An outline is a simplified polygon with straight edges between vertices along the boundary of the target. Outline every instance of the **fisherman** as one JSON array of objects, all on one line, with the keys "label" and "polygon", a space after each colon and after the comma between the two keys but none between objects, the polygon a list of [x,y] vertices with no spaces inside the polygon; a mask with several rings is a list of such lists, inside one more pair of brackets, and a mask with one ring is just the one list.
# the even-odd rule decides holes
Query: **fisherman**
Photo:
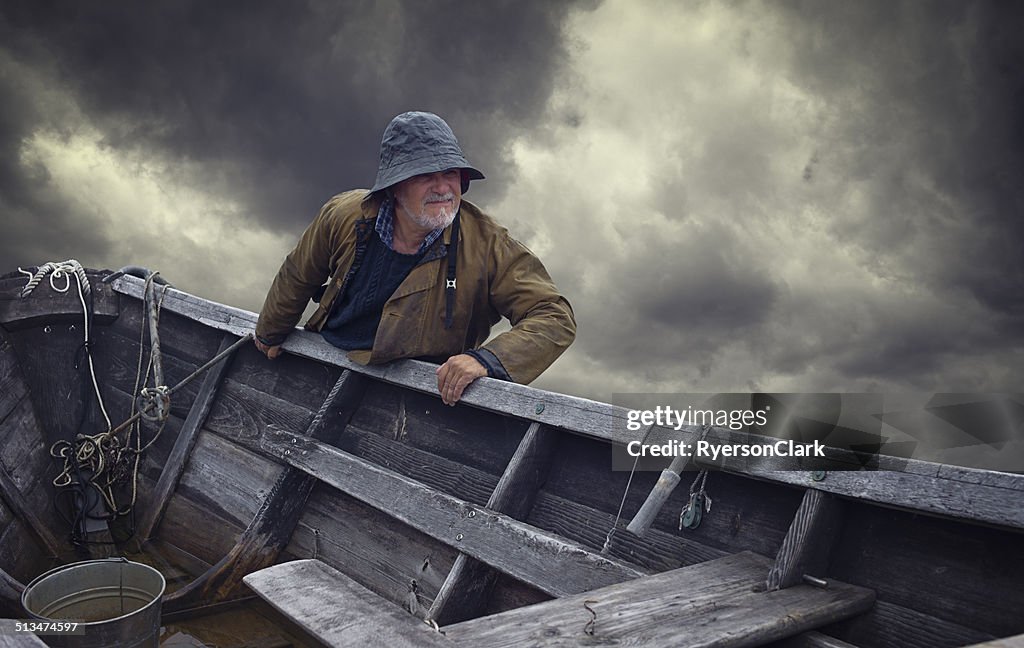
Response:
[{"label": "fisherman", "polygon": [[[482,375],[527,384],[540,374],[574,341],[575,322],[570,303],[562,297],[539,259],[476,206],[462,199],[472,180],[483,180],[483,174],[468,163],[448,123],[430,112],[406,112],[394,118],[383,132],[377,181],[369,191],[359,189],[342,193],[329,200],[285,259],[269,291],[257,323],[255,344],[269,359],[277,356],[311,298],[320,304],[304,327],[319,332],[328,342],[348,351],[353,362],[375,364],[402,358],[417,358],[438,363],[437,386],[443,402],[454,406],[467,386]],[[509,320],[513,328],[484,344],[501,316]]]}]

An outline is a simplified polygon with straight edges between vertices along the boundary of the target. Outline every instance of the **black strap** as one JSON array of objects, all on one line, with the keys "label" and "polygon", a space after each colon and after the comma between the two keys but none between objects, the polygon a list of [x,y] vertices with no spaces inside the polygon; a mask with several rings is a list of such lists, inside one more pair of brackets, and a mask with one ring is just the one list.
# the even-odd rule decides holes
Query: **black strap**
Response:
[{"label": "black strap", "polygon": [[460,225],[460,216],[457,212],[452,225],[450,242],[447,251],[447,272],[445,294],[446,292],[445,315],[445,329],[451,328],[453,321],[453,313],[455,297],[456,283],[456,272],[458,241]]}]

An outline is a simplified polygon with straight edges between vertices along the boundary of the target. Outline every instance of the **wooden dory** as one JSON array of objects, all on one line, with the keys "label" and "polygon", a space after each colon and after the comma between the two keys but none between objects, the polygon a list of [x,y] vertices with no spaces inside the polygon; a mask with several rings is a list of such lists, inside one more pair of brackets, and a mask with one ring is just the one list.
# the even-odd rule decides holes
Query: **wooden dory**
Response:
[{"label": "wooden dory", "polygon": [[[127,544],[157,543],[188,560],[195,580],[165,597],[164,614],[202,613],[218,603],[258,593],[314,636],[331,645],[532,646],[570,645],[958,647],[1000,639],[999,646],[1024,646],[1024,604],[1024,476],[905,460],[896,471],[811,473],[724,466],[707,478],[714,505],[697,528],[679,531],[678,516],[688,497],[686,485],[676,489],[642,537],[623,528],[641,507],[659,475],[629,472],[612,470],[611,448],[640,436],[624,433],[622,408],[489,379],[478,380],[456,408],[445,407],[436,395],[433,365],[409,360],[382,367],[359,367],[316,335],[301,331],[288,338],[285,355],[270,363],[247,344],[173,393],[166,428],[140,462],[133,538]],[[68,526],[54,510],[50,445],[76,430],[82,413],[82,307],[75,290],[57,293],[44,283],[26,298],[18,297],[26,278],[13,273],[0,282],[0,613],[23,618],[18,596],[26,583],[69,552]],[[103,284],[104,273],[90,273],[93,307],[91,350],[99,387],[114,425],[129,417],[144,326],[143,280],[127,275]],[[253,329],[256,315],[171,289],[164,293],[158,329],[166,384],[177,384]],[[626,492],[619,527],[608,539]]]}]

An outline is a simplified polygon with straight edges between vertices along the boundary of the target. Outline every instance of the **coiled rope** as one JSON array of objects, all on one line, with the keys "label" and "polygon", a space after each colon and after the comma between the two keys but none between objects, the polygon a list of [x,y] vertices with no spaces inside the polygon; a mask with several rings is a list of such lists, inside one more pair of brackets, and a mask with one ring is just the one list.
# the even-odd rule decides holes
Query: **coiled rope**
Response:
[{"label": "coiled rope", "polygon": [[[132,513],[137,497],[137,483],[141,455],[159,439],[170,413],[171,395],[253,338],[251,334],[245,336],[206,363],[172,388],[164,384],[158,331],[160,311],[169,286],[154,271],[146,277],[144,303],[145,317],[140,331],[139,354],[130,417],[115,428],[112,424],[99,388],[91,353],[91,313],[85,297],[91,294],[91,286],[84,269],[78,261],[73,259],[59,263],[51,262],[42,266],[34,273],[18,268],[30,278],[21,292],[21,298],[29,296],[47,275],[52,289],[57,292],[68,292],[73,277],[77,278],[78,291],[85,319],[83,347],[87,357],[93,390],[106,423],[106,430],[96,434],[76,434],[74,441],[62,440],[52,444],[49,454],[63,464],[53,482],[59,493],[70,493],[74,499],[72,530],[72,542],[85,543],[84,517],[112,520]],[[106,515],[90,514],[92,507],[86,492],[97,492],[105,505]],[[130,483],[130,496],[125,504],[119,502],[115,489]],[[143,420],[158,426],[151,438],[143,443]],[[150,337],[148,362],[143,372],[143,360],[146,355],[145,336],[148,329]],[[117,435],[128,429],[123,444]],[[57,285],[62,278],[65,285]],[[161,284],[158,295],[156,284]]]}]

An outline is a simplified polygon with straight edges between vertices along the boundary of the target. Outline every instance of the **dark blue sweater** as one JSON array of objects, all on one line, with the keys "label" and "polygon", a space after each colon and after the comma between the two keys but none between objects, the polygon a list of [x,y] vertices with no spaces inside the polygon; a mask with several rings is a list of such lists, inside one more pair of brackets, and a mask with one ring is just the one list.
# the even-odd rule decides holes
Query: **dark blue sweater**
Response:
[{"label": "dark blue sweater", "polygon": [[411,255],[402,254],[388,248],[375,231],[370,237],[362,262],[337,300],[331,313],[321,332],[322,336],[333,345],[347,350],[372,348],[384,305],[410,272],[424,256],[422,252]]}]

